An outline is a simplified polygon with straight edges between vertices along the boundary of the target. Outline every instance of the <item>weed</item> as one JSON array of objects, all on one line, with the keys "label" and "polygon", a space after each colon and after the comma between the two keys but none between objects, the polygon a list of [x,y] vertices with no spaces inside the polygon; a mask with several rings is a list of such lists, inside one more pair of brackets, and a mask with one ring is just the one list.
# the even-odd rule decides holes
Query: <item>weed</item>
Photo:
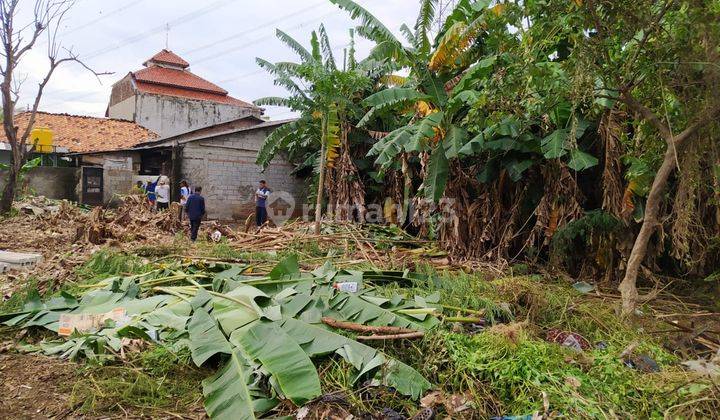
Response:
[{"label": "weed", "polygon": [[81,278],[102,278],[115,275],[140,273],[148,271],[146,263],[139,257],[135,255],[112,251],[104,249],[93,254],[91,258],[76,271]]},{"label": "weed", "polygon": [[209,376],[209,372],[192,367],[183,361],[186,356],[181,354],[175,355],[160,347],[155,347],[138,355],[136,360],[145,368],[141,369],[134,368],[131,363],[121,366],[109,366],[87,365],[82,368],[80,377],[71,388],[71,403],[80,414],[123,412],[127,416],[127,409],[136,416],[164,417],[173,412],[188,413],[199,407],[202,397],[201,380]]}]

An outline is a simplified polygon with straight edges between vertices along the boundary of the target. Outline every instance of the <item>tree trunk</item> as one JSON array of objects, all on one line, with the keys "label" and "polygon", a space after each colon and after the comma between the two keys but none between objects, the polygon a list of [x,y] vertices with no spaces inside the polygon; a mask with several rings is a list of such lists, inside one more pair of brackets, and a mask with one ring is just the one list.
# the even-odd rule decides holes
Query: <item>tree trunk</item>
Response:
[{"label": "tree trunk", "polygon": [[319,178],[315,210],[315,234],[319,235],[320,233],[322,213],[322,206],[325,176],[325,152],[326,154],[325,145],[326,133],[327,127],[325,118],[323,118],[322,125],[321,144],[321,148],[319,162]]},{"label": "tree trunk", "polygon": [[661,136],[666,142],[667,146],[663,161],[653,181],[646,203],[645,213],[642,226],[633,246],[624,277],[618,288],[622,296],[622,315],[627,316],[633,314],[639,299],[636,284],[637,277],[640,266],[646,254],[648,243],[658,224],[658,216],[663,195],[670,175],[675,168],[677,156],[685,143],[701,129],[713,120],[720,112],[720,105],[716,104],[712,107],[705,109],[695,121],[678,134],[674,135],[670,127],[657,115],[648,108],[635,100],[628,92],[621,95],[621,100],[633,111],[639,114],[641,118],[655,127]]},{"label": "tree trunk", "polygon": [[676,163],[676,151],[672,144],[669,144],[662,163],[655,177],[647,198],[643,223],[634,243],[628,262],[624,277],[618,288],[622,296],[622,314],[627,317],[634,312],[638,301],[638,294],[636,286],[636,280],[640,266],[646,254],[648,243],[658,225],[658,216],[663,195],[670,175],[673,171]]},{"label": "tree trunk", "polygon": [[8,174],[5,180],[6,184],[3,190],[2,196],[0,199],[0,214],[6,214],[10,212],[15,195],[18,177],[18,172],[15,168],[15,165],[11,164],[9,169]]}]

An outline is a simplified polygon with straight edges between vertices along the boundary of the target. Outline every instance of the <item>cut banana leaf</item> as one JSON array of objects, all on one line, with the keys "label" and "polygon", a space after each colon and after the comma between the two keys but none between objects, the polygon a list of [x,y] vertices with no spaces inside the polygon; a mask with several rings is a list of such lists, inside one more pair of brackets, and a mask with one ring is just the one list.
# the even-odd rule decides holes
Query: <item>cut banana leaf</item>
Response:
[{"label": "cut banana leaf", "polygon": [[187,327],[190,340],[189,340],[192,359],[197,366],[201,366],[209,358],[218,353],[232,354],[232,350],[230,345],[213,318],[202,308],[197,308],[193,314]]},{"label": "cut banana leaf", "polygon": [[321,395],[320,381],[315,367],[305,351],[274,322],[257,321],[253,323],[235,331],[231,336],[230,341],[235,345],[241,348],[251,358],[260,362],[264,368],[275,378],[282,393],[295,404],[299,406]]},{"label": "cut banana leaf", "polygon": [[277,405],[277,400],[267,397],[255,384],[253,380],[253,370],[241,351],[235,350],[222,369],[213,376],[204,380],[202,384],[205,397],[205,408],[209,416],[214,419],[243,420],[257,419],[255,413],[261,414]]},{"label": "cut banana leaf", "polygon": [[288,319],[282,323],[282,330],[297,343],[301,343],[304,350],[310,357],[325,355],[335,352],[344,358],[358,370],[358,378],[377,369],[375,377],[383,385],[395,388],[399,392],[416,400],[426,391],[433,387],[426,379],[411,367],[399,361],[389,358],[377,350],[373,348],[315,325],[308,324],[295,319]]}]

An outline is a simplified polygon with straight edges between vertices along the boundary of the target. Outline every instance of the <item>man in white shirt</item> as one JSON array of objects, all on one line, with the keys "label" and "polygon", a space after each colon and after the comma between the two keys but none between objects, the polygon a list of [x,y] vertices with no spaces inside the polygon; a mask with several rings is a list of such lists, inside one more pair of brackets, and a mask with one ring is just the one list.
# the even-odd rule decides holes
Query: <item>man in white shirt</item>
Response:
[{"label": "man in white shirt", "polygon": [[167,177],[162,176],[158,185],[155,191],[157,199],[157,210],[165,210],[169,208],[170,196],[170,188],[167,181]]}]

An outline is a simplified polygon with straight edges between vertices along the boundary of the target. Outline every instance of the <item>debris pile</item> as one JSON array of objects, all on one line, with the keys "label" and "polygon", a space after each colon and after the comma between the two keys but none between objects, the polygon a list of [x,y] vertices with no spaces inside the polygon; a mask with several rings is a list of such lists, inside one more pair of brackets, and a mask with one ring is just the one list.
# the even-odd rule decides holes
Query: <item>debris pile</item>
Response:
[{"label": "debris pile", "polygon": [[[44,340],[33,346],[36,351],[69,359],[90,358],[96,360],[107,360],[139,346],[137,340],[157,343],[175,349],[187,347],[196,366],[220,366],[218,373],[202,382],[206,410],[212,418],[248,418],[271,411],[284,399],[299,407],[322,395],[319,377],[311,359],[334,354],[344,359],[354,368],[355,382],[369,381],[376,386],[390,387],[400,394],[417,400],[433,386],[412,367],[339,331],[361,331],[384,335],[382,340],[401,339],[410,332],[417,337],[440,322],[442,311],[438,295],[408,299],[398,295],[388,298],[374,293],[375,283],[384,279],[376,272],[338,270],[329,263],[312,272],[301,272],[295,255],[290,255],[264,277],[244,275],[245,265],[217,266],[215,271],[185,267],[185,271],[162,269],[127,277],[112,277],[90,287],[83,296],[75,296],[65,293],[42,302],[38,293],[31,293],[21,311],[0,315],[0,321],[8,326],[43,327],[67,338]],[[337,290],[332,284],[356,282],[356,293]],[[375,340],[374,336],[360,336],[366,341]]]}]

